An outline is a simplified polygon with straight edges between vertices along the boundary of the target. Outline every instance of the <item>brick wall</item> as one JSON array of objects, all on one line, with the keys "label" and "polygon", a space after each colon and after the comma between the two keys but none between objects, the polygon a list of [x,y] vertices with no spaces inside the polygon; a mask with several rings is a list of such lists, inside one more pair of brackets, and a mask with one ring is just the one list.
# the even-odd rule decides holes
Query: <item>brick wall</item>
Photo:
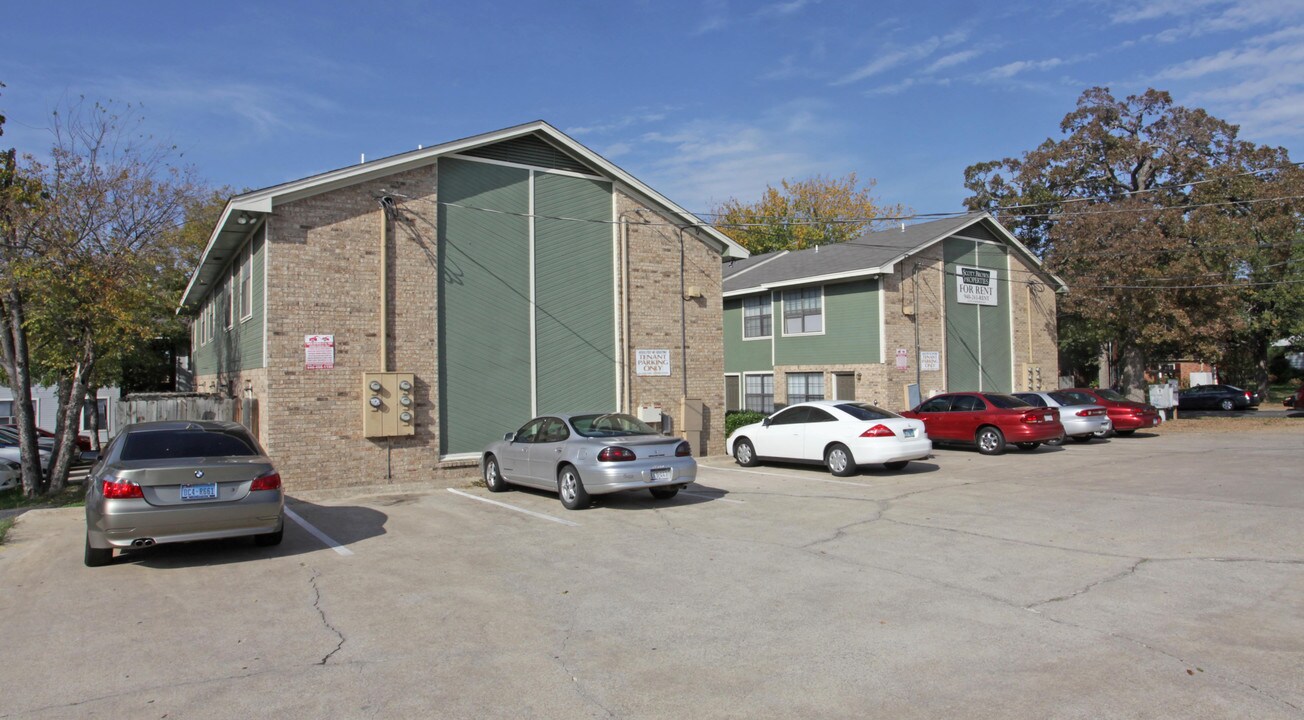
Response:
[{"label": "brick wall", "polygon": [[[632,369],[636,349],[671,350],[671,375],[667,377],[639,376],[630,371],[629,396],[631,408],[636,411],[639,405],[660,403],[676,431],[681,427],[680,400],[684,395],[684,358],[681,326],[687,330],[687,396],[705,403],[702,443],[694,442],[694,454],[724,453],[723,309],[720,255],[686,231],[683,235],[684,267],[684,288],[696,287],[703,296],[682,301],[680,278],[681,233],[669,220],[632,196],[617,190],[617,218],[626,221],[629,249],[629,354],[626,361]],[[681,305],[685,322],[681,324]]]}]

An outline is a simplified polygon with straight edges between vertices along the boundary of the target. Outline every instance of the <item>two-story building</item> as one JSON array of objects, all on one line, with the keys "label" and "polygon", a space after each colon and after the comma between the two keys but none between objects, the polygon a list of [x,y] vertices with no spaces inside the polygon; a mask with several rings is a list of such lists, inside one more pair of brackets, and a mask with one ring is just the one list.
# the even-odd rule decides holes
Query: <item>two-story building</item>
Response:
[{"label": "two-story building", "polygon": [[1062,280],[1045,270],[1033,254],[987,213],[896,227],[847,242],[796,251],[782,251],[726,262],[724,274],[725,407],[770,412],[777,406],[813,399],[858,399],[899,411],[941,391],[981,390],[1002,392],[1057,388],[1056,294],[1068,290]]},{"label": "two-story building", "polygon": [[666,421],[666,428],[690,438],[697,453],[723,452],[721,258],[746,258],[747,251],[661,194],[545,122],[534,122],[367,162],[237,196],[226,205],[182,300],[181,312],[194,316],[192,350],[196,388],[257,400],[259,436],[290,489],[423,480],[474,465],[483,447],[539,414],[623,409]]}]

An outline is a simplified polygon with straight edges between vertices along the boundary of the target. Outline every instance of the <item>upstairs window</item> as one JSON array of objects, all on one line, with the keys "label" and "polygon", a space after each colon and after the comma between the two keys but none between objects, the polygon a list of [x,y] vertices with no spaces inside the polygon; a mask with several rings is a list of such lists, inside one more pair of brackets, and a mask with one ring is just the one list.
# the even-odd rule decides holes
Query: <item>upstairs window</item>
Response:
[{"label": "upstairs window", "polygon": [[784,291],[783,299],[784,335],[818,334],[823,332],[822,299],[822,288],[815,287],[796,290]]},{"label": "upstairs window", "polygon": [[242,321],[251,318],[253,313],[252,288],[252,244],[243,251],[239,274],[239,297],[240,317]]},{"label": "upstairs window", "polygon": [[743,339],[769,338],[772,334],[772,303],[768,295],[763,295],[743,298]]}]

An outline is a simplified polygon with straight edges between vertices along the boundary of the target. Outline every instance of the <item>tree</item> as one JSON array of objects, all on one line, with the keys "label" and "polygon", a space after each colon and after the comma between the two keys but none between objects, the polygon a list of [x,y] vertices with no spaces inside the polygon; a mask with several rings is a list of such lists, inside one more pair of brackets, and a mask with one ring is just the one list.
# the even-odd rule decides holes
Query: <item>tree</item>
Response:
[{"label": "tree", "polygon": [[1155,89],[1117,101],[1106,88],[1090,88],[1061,123],[1062,139],[1047,139],[1023,156],[975,164],[965,170],[968,209],[990,211],[1071,285],[1060,318],[1070,345],[1061,350],[1078,352],[1092,344],[1113,343],[1124,359],[1123,386],[1139,387],[1149,358],[1194,354],[1220,361],[1229,359],[1235,346],[1257,346],[1266,384],[1266,338],[1286,332],[1299,321],[1286,311],[1301,300],[1299,264],[1285,256],[1300,233],[1299,173],[1284,149],[1263,147],[1238,139],[1238,128],[1200,110],[1175,106],[1169,94]]},{"label": "tree", "polygon": [[838,180],[821,176],[799,181],[781,180],[780,188],[768,186],[759,201],[750,204],[731,198],[714,210],[716,227],[754,253],[765,253],[780,250],[797,250],[824,244],[844,242],[857,238],[869,229],[875,218],[903,214],[902,206],[880,207],[870,194],[875,183],[872,179],[860,188],[857,176],[854,172]]},{"label": "tree", "polygon": [[[41,188],[40,201],[6,200],[4,226],[7,240],[0,280],[5,289],[5,323],[0,356],[16,398],[29,398],[32,377],[58,388],[59,404],[53,465],[47,479],[25,466],[23,484],[28,497],[62,490],[76,445],[74,439],[87,388],[94,384],[95,370],[103,358],[126,353],[154,335],[161,302],[175,302],[175,292],[162,280],[183,256],[171,243],[199,189],[191,168],[179,166],[177,149],[141,132],[142,119],[134,108],[79,103],[53,115],[53,146],[45,163],[25,155],[14,171]],[[25,419],[20,412],[20,435],[34,439],[34,421],[29,410]]]}]

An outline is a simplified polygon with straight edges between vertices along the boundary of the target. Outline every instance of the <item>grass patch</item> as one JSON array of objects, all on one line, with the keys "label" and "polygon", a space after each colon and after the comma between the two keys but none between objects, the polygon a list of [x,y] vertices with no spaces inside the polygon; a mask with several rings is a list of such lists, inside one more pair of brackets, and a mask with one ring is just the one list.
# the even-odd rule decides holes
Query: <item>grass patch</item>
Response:
[{"label": "grass patch", "polygon": [[12,528],[14,520],[11,518],[0,520],[0,545],[3,545],[8,531]]},{"label": "grass patch", "polygon": [[63,491],[56,495],[29,499],[23,495],[21,488],[17,488],[0,493],[0,510],[11,509],[36,508],[57,508],[77,506],[83,505],[85,500],[85,489],[82,484],[66,486]]}]

